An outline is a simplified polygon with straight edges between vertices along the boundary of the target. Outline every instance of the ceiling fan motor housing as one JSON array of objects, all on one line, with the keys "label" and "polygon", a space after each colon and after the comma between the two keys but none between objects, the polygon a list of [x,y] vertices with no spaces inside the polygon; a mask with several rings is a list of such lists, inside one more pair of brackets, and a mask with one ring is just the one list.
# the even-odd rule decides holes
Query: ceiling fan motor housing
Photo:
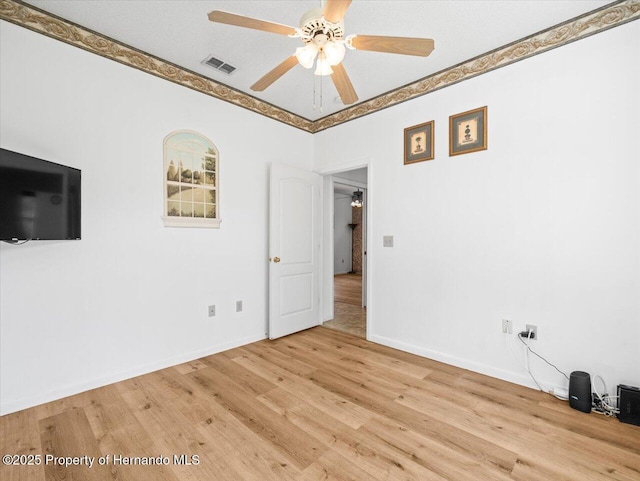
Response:
[{"label": "ceiling fan motor housing", "polygon": [[308,11],[303,15],[300,21],[300,29],[305,37],[302,38],[305,43],[315,42],[318,47],[322,47],[326,43],[330,41],[341,40],[344,36],[344,24],[343,20],[335,24],[324,19],[322,9],[316,8]]}]

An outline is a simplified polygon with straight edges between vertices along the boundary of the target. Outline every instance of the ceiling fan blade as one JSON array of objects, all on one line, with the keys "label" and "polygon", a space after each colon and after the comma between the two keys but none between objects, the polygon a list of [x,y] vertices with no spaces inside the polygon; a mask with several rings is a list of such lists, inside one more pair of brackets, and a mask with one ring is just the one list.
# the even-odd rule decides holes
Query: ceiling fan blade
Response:
[{"label": "ceiling fan blade", "polygon": [[352,0],[326,0],[324,6],[323,11],[323,15],[325,19],[332,23],[337,23],[342,20],[346,12],[350,5]]},{"label": "ceiling fan blade", "polygon": [[333,71],[331,75],[332,80],[342,100],[343,104],[348,105],[357,101],[358,97],[342,63],[332,67]]},{"label": "ceiling fan blade", "polygon": [[269,87],[273,83],[281,77],[297,64],[298,64],[298,60],[294,54],[286,59],[272,70],[265,75],[249,88],[254,91],[262,91]]},{"label": "ceiling fan blade", "polygon": [[239,15],[234,14],[227,12],[217,10],[209,13],[208,16],[209,20],[213,22],[237,26],[269,32],[284,35],[288,35],[295,34],[295,28],[290,26],[275,23]]},{"label": "ceiling fan blade", "polygon": [[352,46],[358,50],[362,50],[380,52],[428,57],[434,49],[434,41],[430,39],[402,37],[377,36],[363,35],[357,35],[352,40]]}]

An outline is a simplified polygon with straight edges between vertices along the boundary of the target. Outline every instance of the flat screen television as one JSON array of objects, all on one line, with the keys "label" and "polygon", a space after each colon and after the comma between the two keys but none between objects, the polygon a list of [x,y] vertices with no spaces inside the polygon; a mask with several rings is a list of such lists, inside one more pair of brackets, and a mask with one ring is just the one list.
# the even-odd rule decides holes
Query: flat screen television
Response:
[{"label": "flat screen television", "polygon": [[81,170],[0,148],[0,241],[17,242],[23,240],[64,240],[81,238]]}]

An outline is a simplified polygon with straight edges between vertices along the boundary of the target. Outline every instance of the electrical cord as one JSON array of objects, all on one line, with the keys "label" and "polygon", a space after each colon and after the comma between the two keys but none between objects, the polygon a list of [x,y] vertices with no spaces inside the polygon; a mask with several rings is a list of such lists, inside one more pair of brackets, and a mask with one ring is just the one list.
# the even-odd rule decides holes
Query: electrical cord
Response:
[{"label": "electrical cord", "polygon": [[[525,343],[521,336],[518,333],[518,338],[527,348],[528,352],[530,352],[542,360],[561,374],[569,381],[570,380],[566,373],[565,373],[552,363],[531,349],[528,343]],[[526,338],[529,340],[532,331],[529,331],[529,336]]]},{"label": "electrical cord", "polygon": [[505,343],[512,356],[519,362],[522,362],[513,350],[509,341],[508,343],[508,337],[505,335],[504,337]]},{"label": "electrical cord", "polygon": [[[620,410],[609,403],[613,400],[617,400],[619,396],[609,396],[607,393],[607,387],[605,382],[600,375],[596,375],[592,386],[594,393],[599,401],[599,405],[595,401],[591,411],[608,416],[613,416],[619,414]],[[604,393],[602,396],[598,391],[597,386],[595,381],[599,379],[602,384]]]},{"label": "electrical cord", "polygon": [[33,239],[27,239],[20,242],[21,241],[16,241],[2,240],[2,241],[12,245],[22,245],[28,242]]},{"label": "electrical cord", "polygon": [[21,241],[17,239],[6,240],[2,239],[2,241],[12,245],[21,245],[25,244],[30,241],[33,240],[34,228],[34,223],[32,219],[30,223],[31,230],[30,234],[28,238],[22,241]]},{"label": "electrical cord", "polygon": [[[542,386],[535,377],[532,372],[530,368],[530,361],[528,353],[529,351],[527,350],[523,359],[524,363],[524,368],[527,372],[540,391],[541,391],[559,398],[562,399],[549,391],[549,390],[543,388]],[[507,341],[507,346],[509,350],[516,360],[520,361],[516,355]],[[531,330],[529,336],[531,335]]]},{"label": "electrical cord", "polygon": [[[524,343],[527,348],[525,355],[526,359],[526,367],[527,371],[532,379],[539,389],[540,390],[544,392],[548,392],[547,390],[543,389],[543,388],[537,380],[531,371],[530,367],[530,363],[529,352],[531,351],[528,345],[529,344]],[[530,340],[530,337],[533,331],[529,331],[527,340]],[[517,336],[521,339],[520,335]]]},{"label": "electrical cord", "polygon": [[[567,397],[560,396],[556,394],[550,389],[545,389],[539,381],[535,377],[531,369],[530,364],[529,351],[541,359],[561,373],[565,378],[569,379],[564,372],[560,370],[554,365],[531,349],[528,343],[524,342],[523,338],[517,333],[518,340],[519,338],[526,348],[524,359],[524,367],[527,372],[539,390],[556,398],[564,401],[568,401]],[[512,355],[518,360],[519,360],[511,348],[507,340],[507,346]],[[527,340],[530,340],[533,331],[529,330],[527,334]]]},{"label": "electrical cord", "polygon": [[[592,408],[592,412],[608,416],[617,416],[621,410],[613,405],[614,401],[617,405],[618,396],[610,396],[607,392],[607,387],[605,382],[600,375],[596,375],[593,379],[592,388],[598,402],[594,400]],[[529,353],[533,354],[560,373],[570,382],[569,376],[555,365],[537,353],[530,347],[529,342],[525,342],[522,334],[518,333],[517,336],[520,341],[525,347],[525,368],[539,390],[544,392],[564,401],[570,400],[565,397],[559,396],[551,390],[547,390],[543,388],[540,382],[536,379],[531,370]],[[596,383],[597,379],[601,382],[604,394],[599,393]],[[527,341],[530,341],[533,331],[529,330],[526,337]],[[517,359],[517,357],[507,341],[507,346],[512,355]]]}]

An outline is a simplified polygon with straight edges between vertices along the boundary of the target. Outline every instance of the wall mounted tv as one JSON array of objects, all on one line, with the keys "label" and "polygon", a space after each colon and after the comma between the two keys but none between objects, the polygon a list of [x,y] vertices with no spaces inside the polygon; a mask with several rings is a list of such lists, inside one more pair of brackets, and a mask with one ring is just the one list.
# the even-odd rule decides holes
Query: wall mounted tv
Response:
[{"label": "wall mounted tv", "polygon": [[81,238],[81,174],[80,170],[0,148],[0,240],[14,243],[24,240],[64,240]]}]

